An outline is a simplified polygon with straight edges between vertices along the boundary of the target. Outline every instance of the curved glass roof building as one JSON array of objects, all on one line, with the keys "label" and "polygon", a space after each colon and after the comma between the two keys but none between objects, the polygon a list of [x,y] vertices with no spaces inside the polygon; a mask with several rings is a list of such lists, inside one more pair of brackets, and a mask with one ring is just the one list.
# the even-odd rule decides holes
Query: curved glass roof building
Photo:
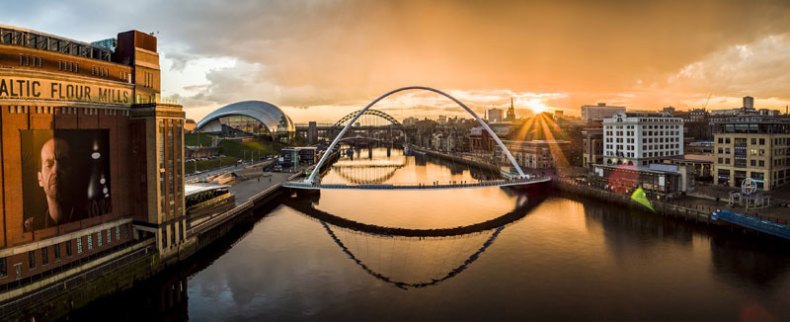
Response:
[{"label": "curved glass roof building", "polygon": [[196,127],[196,131],[214,133],[221,133],[232,136],[257,135],[271,135],[286,134],[295,132],[295,127],[292,121],[281,109],[274,105],[263,101],[242,101],[222,107],[210,113],[199,122]]}]

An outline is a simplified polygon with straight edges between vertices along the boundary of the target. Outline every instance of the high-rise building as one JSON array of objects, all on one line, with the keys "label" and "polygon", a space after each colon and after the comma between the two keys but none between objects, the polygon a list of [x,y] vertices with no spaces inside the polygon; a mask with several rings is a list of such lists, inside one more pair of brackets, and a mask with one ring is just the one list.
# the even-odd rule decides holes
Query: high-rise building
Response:
[{"label": "high-rise building", "polygon": [[623,164],[628,165],[647,165],[653,163],[659,163],[666,158],[682,156],[684,152],[683,140],[684,142],[683,119],[678,117],[671,117],[658,113],[627,113],[621,112],[603,120],[604,164],[613,165]]},{"label": "high-rise building", "polygon": [[495,123],[504,121],[503,116],[503,111],[500,109],[496,108],[492,108],[488,110],[487,111],[487,121],[490,123]]},{"label": "high-rise building", "polygon": [[45,276],[113,254],[134,243],[151,242],[165,255],[186,239],[183,157],[184,113],[181,106],[160,98],[160,68],[156,37],[137,31],[122,32],[113,40],[104,40],[96,45],[21,28],[0,25],[0,109],[2,160],[0,207],[0,265],[3,269],[0,284]]},{"label": "high-rise building", "polygon": [[585,105],[581,107],[582,120],[587,123],[594,122],[599,122],[606,118],[610,117],[617,113],[625,112],[627,108],[619,106],[607,106],[606,103],[599,103],[596,105]]}]

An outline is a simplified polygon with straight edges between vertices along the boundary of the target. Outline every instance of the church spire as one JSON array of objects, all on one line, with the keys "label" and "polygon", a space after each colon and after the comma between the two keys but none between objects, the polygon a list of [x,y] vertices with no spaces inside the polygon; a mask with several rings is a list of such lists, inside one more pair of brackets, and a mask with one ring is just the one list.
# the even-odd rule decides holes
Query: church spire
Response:
[{"label": "church spire", "polygon": [[514,99],[515,98],[511,97],[511,103],[509,108],[507,112],[506,120],[509,121],[515,121],[516,115],[515,117]]}]

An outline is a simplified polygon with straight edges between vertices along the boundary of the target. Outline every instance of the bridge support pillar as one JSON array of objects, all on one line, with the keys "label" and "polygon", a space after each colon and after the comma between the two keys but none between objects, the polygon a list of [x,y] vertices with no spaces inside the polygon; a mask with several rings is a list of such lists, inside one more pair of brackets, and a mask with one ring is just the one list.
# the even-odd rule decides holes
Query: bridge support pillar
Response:
[{"label": "bridge support pillar", "polygon": [[390,146],[388,146],[386,152],[387,157],[390,157],[391,155],[391,151],[392,147]]}]

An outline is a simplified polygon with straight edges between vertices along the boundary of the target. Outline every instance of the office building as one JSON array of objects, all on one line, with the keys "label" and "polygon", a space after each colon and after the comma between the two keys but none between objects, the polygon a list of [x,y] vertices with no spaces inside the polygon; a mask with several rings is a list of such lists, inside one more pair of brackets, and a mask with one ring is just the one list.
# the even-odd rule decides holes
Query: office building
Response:
[{"label": "office building", "polygon": [[647,165],[653,163],[659,163],[666,158],[682,156],[684,152],[684,142],[683,119],[678,117],[671,117],[658,113],[625,113],[621,112],[603,120],[604,157],[604,164],[613,165],[623,164],[628,165]]},{"label": "office building", "polygon": [[492,108],[492,109],[487,110],[487,116],[486,120],[490,123],[495,123],[502,122],[504,121],[503,112],[501,109],[496,108]]},{"label": "office building", "polygon": [[714,166],[714,183],[732,187],[739,187],[744,179],[749,178],[753,179],[759,189],[766,191],[790,184],[790,119],[783,117],[756,115],[752,114],[736,116],[720,120],[714,125],[714,151],[716,158],[716,162]]},{"label": "office building", "polygon": [[599,103],[596,105],[585,105],[581,107],[582,121],[587,123],[596,122],[601,122],[602,120],[610,117],[617,113],[621,113],[626,111],[626,107],[616,106],[609,106],[604,103]]}]

